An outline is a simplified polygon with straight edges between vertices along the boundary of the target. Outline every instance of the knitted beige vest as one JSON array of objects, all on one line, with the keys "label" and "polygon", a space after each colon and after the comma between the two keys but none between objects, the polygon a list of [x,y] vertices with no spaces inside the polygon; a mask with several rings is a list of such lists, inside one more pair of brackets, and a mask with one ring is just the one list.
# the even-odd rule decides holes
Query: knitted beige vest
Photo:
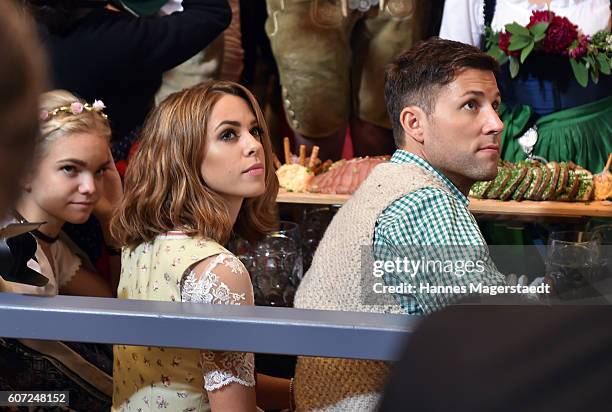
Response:
[{"label": "knitted beige vest", "polygon": [[[141,346],[114,345],[114,386],[112,411],[150,411],[162,409],[176,411],[210,411],[207,395],[203,387],[203,375],[199,350]],[[118,291],[118,299],[131,299],[181,302],[182,279],[186,271],[200,261],[216,254],[229,252],[215,241],[188,237],[181,234],[160,235],[152,242],[139,244],[133,251],[123,249],[121,275]],[[194,331],[174,331],[174,333],[194,333]],[[166,330],[158,330],[159,334],[172,333]]]},{"label": "knitted beige vest", "polygon": [[[376,306],[364,304],[361,265],[368,265],[363,256],[373,257],[372,248],[373,236],[377,218],[392,202],[420,188],[435,186],[449,192],[438,178],[419,166],[410,164],[383,163],[375,167],[353,196],[338,212],[330,224],[316,251],[311,267],[305,276],[296,294],[295,308],[384,313],[402,313],[401,309],[388,294],[388,301]],[[389,364],[384,362],[311,357],[298,357],[295,378],[295,398],[297,411],[370,411],[375,409],[379,394],[389,369]]]}]

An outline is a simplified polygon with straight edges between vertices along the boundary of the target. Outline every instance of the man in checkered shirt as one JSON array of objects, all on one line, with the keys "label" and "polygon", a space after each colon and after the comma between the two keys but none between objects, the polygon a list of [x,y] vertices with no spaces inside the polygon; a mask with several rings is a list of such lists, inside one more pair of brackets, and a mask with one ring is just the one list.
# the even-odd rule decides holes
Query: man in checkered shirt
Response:
[{"label": "man in checkered shirt", "polygon": [[[392,123],[397,149],[390,162],[417,165],[441,182],[445,189],[432,186],[413,191],[391,203],[377,218],[373,241],[374,259],[378,261],[392,261],[398,258],[407,258],[414,261],[476,262],[484,262],[483,271],[447,270],[434,265],[431,270],[421,270],[412,277],[408,270],[386,269],[383,278],[385,285],[414,285],[412,290],[394,294],[407,314],[426,314],[437,310],[470,293],[470,285],[505,285],[505,277],[497,271],[489,256],[487,246],[474,218],[468,209],[468,191],[475,181],[492,179],[496,176],[500,150],[500,136],[504,126],[497,113],[501,101],[494,74],[498,69],[498,64],[492,57],[470,46],[447,40],[431,39],[418,45],[396,59],[386,72],[385,95],[388,110]],[[443,286],[433,293],[430,286]]]}]

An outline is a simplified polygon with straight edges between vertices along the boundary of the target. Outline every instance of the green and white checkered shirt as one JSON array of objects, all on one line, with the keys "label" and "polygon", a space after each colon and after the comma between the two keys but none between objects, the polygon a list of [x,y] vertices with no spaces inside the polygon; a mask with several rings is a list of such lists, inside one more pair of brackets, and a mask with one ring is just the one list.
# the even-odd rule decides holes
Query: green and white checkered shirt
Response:
[{"label": "green and white checkered shirt", "polygon": [[469,291],[469,283],[488,285],[505,285],[505,278],[497,270],[490,259],[487,246],[474,217],[468,209],[469,201],[454,185],[450,180],[419,156],[403,150],[396,150],[390,161],[396,163],[406,163],[418,165],[441,181],[448,191],[432,186],[419,189],[404,196],[390,204],[379,216],[376,223],[373,243],[374,259],[378,261],[387,261],[405,257],[413,261],[422,260],[424,252],[427,259],[462,261],[482,260],[486,263],[485,270],[478,273],[465,273],[454,269],[446,270],[436,270],[421,272],[412,277],[406,271],[386,270],[383,279],[385,285],[396,286],[403,284],[413,284],[415,288],[414,293],[393,293],[407,314],[426,314],[441,309],[467,293],[457,293],[457,289],[449,293],[436,293],[422,292],[418,285],[423,284],[462,287]]}]

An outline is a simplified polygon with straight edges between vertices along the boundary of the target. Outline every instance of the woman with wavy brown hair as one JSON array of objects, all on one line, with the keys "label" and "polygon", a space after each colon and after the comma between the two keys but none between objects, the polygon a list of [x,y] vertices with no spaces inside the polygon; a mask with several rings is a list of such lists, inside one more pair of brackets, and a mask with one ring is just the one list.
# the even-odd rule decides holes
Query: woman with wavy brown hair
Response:
[{"label": "woman with wavy brown hair", "polygon": [[[263,115],[253,95],[246,88],[231,82],[209,82],[171,95],[149,114],[143,130],[141,145],[129,165],[125,182],[125,196],[112,224],[113,233],[122,245],[122,272],[118,290],[118,298],[222,304],[253,305],[253,292],[249,274],[239,260],[223,247],[233,232],[249,239],[256,238],[275,228],[277,221],[275,206],[278,184],[273,168],[271,143]],[[172,410],[255,411],[254,367],[253,354],[117,345],[115,349],[113,411],[165,408]]]}]

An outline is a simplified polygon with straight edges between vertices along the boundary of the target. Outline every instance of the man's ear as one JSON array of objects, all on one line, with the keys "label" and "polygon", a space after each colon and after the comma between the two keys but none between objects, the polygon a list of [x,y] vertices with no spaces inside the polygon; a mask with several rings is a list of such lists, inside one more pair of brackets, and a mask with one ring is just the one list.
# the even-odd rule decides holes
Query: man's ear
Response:
[{"label": "man's ear", "polygon": [[424,140],[424,130],[427,117],[426,113],[419,107],[415,106],[407,106],[400,112],[400,122],[404,131],[407,140],[412,140],[422,144]]}]

